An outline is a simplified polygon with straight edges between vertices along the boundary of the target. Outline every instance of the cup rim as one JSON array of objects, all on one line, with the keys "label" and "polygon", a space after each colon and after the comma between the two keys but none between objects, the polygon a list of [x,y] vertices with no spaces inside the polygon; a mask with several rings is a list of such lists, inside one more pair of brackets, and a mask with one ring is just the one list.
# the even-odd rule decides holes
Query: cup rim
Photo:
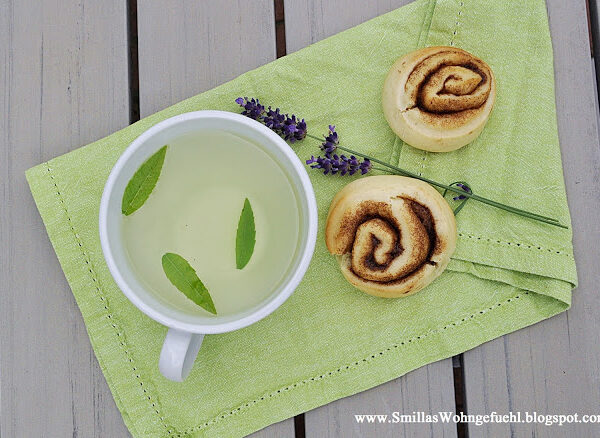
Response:
[{"label": "cup rim", "polygon": [[[287,143],[277,134],[257,121],[236,113],[214,110],[202,110],[180,114],[157,123],[138,136],[123,152],[113,167],[105,184],[100,204],[99,215],[99,233],[101,246],[106,263],[115,282],[124,295],[141,311],[154,320],[168,327],[195,333],[204,334],[223,333],[243,328],[265,318],[287,300],[299,284],[307,270],[314,252],[316,241],[318,215],[315,194],[307,172],[299,158]],[[307,241],[296,265],[292,267],[291,273],[279,293],[253,312],[235,320],[208,325],[185,322],[172,317],[161,312],[147,303],[136,294],[125,279],[115,261],[109,238],[108,223],[109,201],[119,175],[129,160],[137,150],[143,147],[149,139],[171,126],[190,120],[213,118],[229,120],[245,125],[249,129],[258,131],[270,140],[283,154],[290,164],[300,181],[299,196],[303,197],[307,205],[306,219],[307,223],[305,235],[300,237]],[[147,289],[141,285],[142,289]]]}]

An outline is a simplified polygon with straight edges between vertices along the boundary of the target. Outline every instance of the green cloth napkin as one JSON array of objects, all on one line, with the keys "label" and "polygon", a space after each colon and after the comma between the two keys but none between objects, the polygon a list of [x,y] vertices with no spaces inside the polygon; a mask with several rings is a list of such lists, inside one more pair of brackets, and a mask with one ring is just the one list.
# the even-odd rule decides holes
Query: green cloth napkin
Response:
[{"label": "green cloth napkin", "polygon": [[[242,436],[267,425],[390,380],[422,365],[463,352],[484,342],[567,310],[576,278],[570,231],[528,220],[470,200],[457,218],[459,237],[457,250],[445,274],[414,297],[392,300],[376,298],[356,290],[343,279],[335,259],[326,252],[323,235],[324,222],[332,196],[353,178],[325,176],[315,171],[310,172],[319,205],[319,232],[315,256],[301,285],[282,307],[261,322],[237,332],[206,337],[198,360],[185,384],[168,381],[159,374],[157,363],[166,328],[142,314],[122,295],[107,270],[99,243],[97,218],[102,189],[113,164],[130,142],[155,123],[179,113],[204,109],[239,110],[233,99],[247,95],[305,118],[312,134],[326,133],[328,124],[335,124],[344,144],[443,182],[468,181],[477,194],[559,219],[562,223],[570,224],[563,179],[555,112],[552,51],[545,6],[542,0],[513,2],[462,0],[420,0],[243,75],[233,81],[182,102],[92,144],[30,169],[26,176],[63,269],[82,312],[93,347],[126,424],[135,437],[207,436],[216,437]],[[482,135],[472,145],[448,154],[425,153],[402,143],[390,130],[382,115],[380,96],[383,80],[392,63],[400,56],[421,46],[452,45],[468,50],[488,62],[497,77],[497,104]],[[317,152],[318,142],[308,139],[292,147],[303,160]]]}]

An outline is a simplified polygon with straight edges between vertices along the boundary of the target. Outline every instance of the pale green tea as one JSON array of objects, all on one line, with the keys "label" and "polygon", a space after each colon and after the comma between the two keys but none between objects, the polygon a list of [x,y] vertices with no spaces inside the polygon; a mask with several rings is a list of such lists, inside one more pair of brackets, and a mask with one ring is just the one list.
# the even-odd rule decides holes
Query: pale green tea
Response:
[{"label": "pale green tea", "polygon": [[[297,201],[291,184],[280,166],[266,153],[250,141],[223,131],[209,131],[181,137],[169,143],[158,183],[143,206],[129,216],[123,216],[123,236],[127,252],[134,271],[148,289],[185,312],[206,315],[210,314],[185,297],[166,277],[160,259],[167,252],[179,254],[187,260],[209,291],[218,315],[233,314],[251,308],[266,299],[287,273],[298,244],[299,226]],[[251,258],[243,269],[236,269],[236,232],[245,198],[250,201],[254,216],[256,232],[256,241]]]}]

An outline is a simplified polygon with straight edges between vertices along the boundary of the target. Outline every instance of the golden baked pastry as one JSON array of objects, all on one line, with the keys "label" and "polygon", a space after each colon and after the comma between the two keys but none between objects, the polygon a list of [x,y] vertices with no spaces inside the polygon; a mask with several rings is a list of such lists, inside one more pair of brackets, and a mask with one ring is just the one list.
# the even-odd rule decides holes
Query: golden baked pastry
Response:
[{"label": "golden baked pastry", "polygon": [[330,206],[326,227],[326,244],[329,252],[337,256],[343,274],[350,283],[368,294],[391,298],[410,295],[424,288],[444,271],[456,246],[456,226],[454,214],[447,202],[436,189],[423,181],[401,176],[373,176],[359,179],[347,185],[334,198]]},{"label": "golden baked pastry", "polygon": [[473,141],[481,132],[492,110],[496,92],[495,80],[491,69],[484,61],[461,49],[453,47],[438,46],[421,49],[403,56],[394,63],[385,80],[382,93],[383,112],[391,128],[403,141],[416,148],[437,152],[448,152],[459,148]]}]

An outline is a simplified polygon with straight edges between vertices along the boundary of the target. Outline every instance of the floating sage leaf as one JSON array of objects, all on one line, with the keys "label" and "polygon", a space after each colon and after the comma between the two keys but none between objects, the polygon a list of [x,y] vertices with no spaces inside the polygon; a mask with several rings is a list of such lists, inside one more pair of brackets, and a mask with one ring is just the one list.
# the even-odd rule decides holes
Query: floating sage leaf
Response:
[{"label": "floating sage leaf", "polygon": [[255,226],[254,217],[251,205],[248,199],[246,197],[240,217],[237,230],[236,241],[236,263],[237,269],[243,269],[249,261],[253,253],[255,244]]},{"label": "floating sage leaf", "polygon": [[162,257],[162,266],[165,273],[170,282],[188,298],[201,307],[211,313],[216,315],[216,310],[209,292],[197,275],[195,271],[187,261],[182,257],[174,253],[165,253]]},{"label": "floating sage leaf", "polygon": [[122,213],[127,216],[139,209],[145,202],[153,190],[159,178],[164,161],[166,153],[167,146],[165,145],[144,162],[136,172],[128,183],[125,190],[122,201]]}]

